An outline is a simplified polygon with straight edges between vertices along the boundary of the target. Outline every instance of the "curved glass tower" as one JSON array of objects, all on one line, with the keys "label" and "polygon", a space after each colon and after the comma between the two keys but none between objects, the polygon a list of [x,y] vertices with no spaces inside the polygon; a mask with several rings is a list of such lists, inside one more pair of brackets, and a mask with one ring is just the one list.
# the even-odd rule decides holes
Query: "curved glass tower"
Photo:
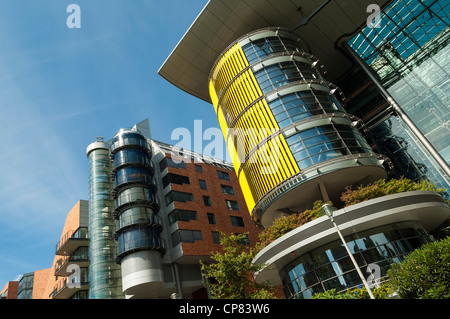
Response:
[{"label": "curved glass tower", "polygon": [[234,42],[223,52],[214,65],[209,78],[210,95],[249,209],[254,220],[264,226],[272,224],[273,219],[283,214],[310,208],[316,199],[338,203],[340,195],[347,185],[366,183],[386,177],[386,172],[382,164],[385,159],[373,152],[356,127],[358,119],[346,112],[335,94],[340,90],[334,85],[326,81],[319,69],[318,60],[299,45],[301,41],[298,36],[288,30],[279,28],[268,28],[255,31],[242,37]]},{"label": "curved glass tower", "polygon": [[89,258],[90,262],[89,273],[90,288],[89,299],[116,299],[123,298],[120,266],[115,263],[115,259],[117,248],[117,244],[114,238],[116,223],[112,215],[114,209],[114,205],[111,194],[112,188],[110,162],[108,146],[101,139],[87,146],[87,155],[89,162],[89,235],[90,239],[89,252]]},{"label": "curved glass tower", "polygon": [[158,214],[158,205],[155,198],[155,185],[152,180],[154,174],[151,159],[151,148],[145,137],[136,131],[121,129],[111,141],[110,152],[110,157],[113,162],[112,172],[114,183],[113,195],[115,199],[115,206],[114,215],[118,222],[116,237],[118,241],[118,253],[117,262],[121,264],[123,292],[127,295],[138,295],[142,292],[160,288],[163,283],[162,264],[161,259],[164,249],[160,235],[162,227]]}]

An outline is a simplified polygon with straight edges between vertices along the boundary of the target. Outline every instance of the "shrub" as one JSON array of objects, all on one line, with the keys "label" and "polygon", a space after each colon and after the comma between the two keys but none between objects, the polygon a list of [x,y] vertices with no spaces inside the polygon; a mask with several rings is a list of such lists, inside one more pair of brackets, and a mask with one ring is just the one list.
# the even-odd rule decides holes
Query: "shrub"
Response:
[{"label": "shrub", "polygon": [[[343,293],[338,293],[335,289],[331,289],[321,293],[317,293],[312,296],[312,299],[371,299],[365,287],[360,287],[362,288],[357,288],[347,291]],[[372,289],[372,291],[376,299],[387,299],[391,294],[391,290],[388,283],[383,283],[380,287],[376,287]]]},{"label": "shrub", "polygon": [[431,182],[427,181],[414,182],[411,180],[404,178],[399,179],[392,179],[388,181],[381,179],[371,184],[364,186],[359,186],[355,191],[351,187],[347,187],[345,192],[341,194],[341,199],[344,203],[346,207],[371,199],[388,195],[402,192],[422,190],[439,191]]},{"label": "shrub", "polygon": [[273,241],[296,228],[323,215],[321,208],[324,203],[320,200],[313,203],[313,208],[305,211],[301,213],[294,213],[294,214],[276,219],[271,226],[262,231],[259,235],[260,242],[259,243],[259,248],[262,249]]},{"label": "shrub", "polygon": [[450,237],[424,245],[411,253],[399,264],[394,264],[387,273],[392,288],[397,291],[401,298],[410,299],[435,299],[450,298]]}]

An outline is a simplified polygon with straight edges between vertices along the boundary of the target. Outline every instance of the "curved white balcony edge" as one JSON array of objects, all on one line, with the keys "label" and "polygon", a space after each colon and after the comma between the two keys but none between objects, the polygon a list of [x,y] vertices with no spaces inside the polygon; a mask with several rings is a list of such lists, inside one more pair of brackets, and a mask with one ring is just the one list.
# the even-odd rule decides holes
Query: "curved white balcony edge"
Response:
[{"label": "curved white balcony edge", "polygon": [[[413,191],[395,194],[373,199],[334,211],[334,220],[344,236],[388,224],[412,220],[420,222],[427,231],[437,227],[450,216],[450,208],[440,195],[431,191]],[[291,261],[305,253],[323,245],[339,239],[338,235],[330,219],[326,216],[321,217],[295,229],[274,241],[260,251],[253,260],[254,264],[264,265],[263,269],[254,275],[255,281],[259,283],[269,279],[272,285],[281,285],[280,270]],[[291,253],[295,252],[295,256]]]}]

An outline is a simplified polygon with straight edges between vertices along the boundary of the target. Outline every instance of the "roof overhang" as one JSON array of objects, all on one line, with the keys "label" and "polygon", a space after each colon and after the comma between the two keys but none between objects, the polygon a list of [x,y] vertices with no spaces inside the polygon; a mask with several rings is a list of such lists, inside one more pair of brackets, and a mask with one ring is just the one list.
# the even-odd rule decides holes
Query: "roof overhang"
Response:
[{"label": "roof overhang", "polygon": [[208,89],[208,78],[213,65],[220,54],[233,42],[242,36],[257,29],[268,27],[282,27],[295,30],[298,35],[307,42],[311,49],[311,53],[320,59],[327,69],[329,81],[334,81],[347,71],[352,65],[350,61],[336,46],[339,41],[350,37],[366,26],[367,19],[372,12],[366,10],[370,4],[377,4],[382,8],[392,0],[275,0],[210,0],[160,68],[158,73],[168,81],[182,90],[207,102],[211,102]]}]

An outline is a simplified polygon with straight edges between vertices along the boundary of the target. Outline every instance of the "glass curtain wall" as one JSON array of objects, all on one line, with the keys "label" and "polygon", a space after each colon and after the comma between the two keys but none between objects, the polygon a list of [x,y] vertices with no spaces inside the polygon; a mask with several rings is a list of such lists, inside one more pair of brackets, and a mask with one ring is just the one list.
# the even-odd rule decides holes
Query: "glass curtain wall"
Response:
[{"label": "glass curtain wall", "polygon": [[[429,0],[425,1],[411,0],[396,0],[381,12],[381,25],[377,28],[366,27],[348,42],[349,46],[377,73],[383,85],[404,111],[411,119],[446,162],[450,164],[450,100],[449,96],[450,88],[450,51],[449,42],[450,2],[443,0]],[[432,157],[416,139],[410,133],[407,127],[399,117],[392,116],[383,120],[379,127],[372,132],[372,136],[377,144],[382,148],[388,148],[392,146],[392,138],[386,146],[386,139],[376,133],[388,128],[395,132],[398,142],[404,145],[409,145],[409,155],[413,160],[404,163],[419,163],[423,165],[419,171],[424,176],[440,187],[450,189],[450,179],[436,163]]]},{"label": "glass curtain wall", "polygon": [[90,299],[120,299],[124,298],[122,291],[121,271],[120,266],[115,263],[115,258],[117,254],[117,243],[114,238],[116,224],[112,214],[114,208],[114,204],[111,193],[112,187],[110,160],[108,149],[103,148],[99,148],[92,151],[88,154],[89,162],[89,221],[90,243],[89,255],[90,263]]}]

